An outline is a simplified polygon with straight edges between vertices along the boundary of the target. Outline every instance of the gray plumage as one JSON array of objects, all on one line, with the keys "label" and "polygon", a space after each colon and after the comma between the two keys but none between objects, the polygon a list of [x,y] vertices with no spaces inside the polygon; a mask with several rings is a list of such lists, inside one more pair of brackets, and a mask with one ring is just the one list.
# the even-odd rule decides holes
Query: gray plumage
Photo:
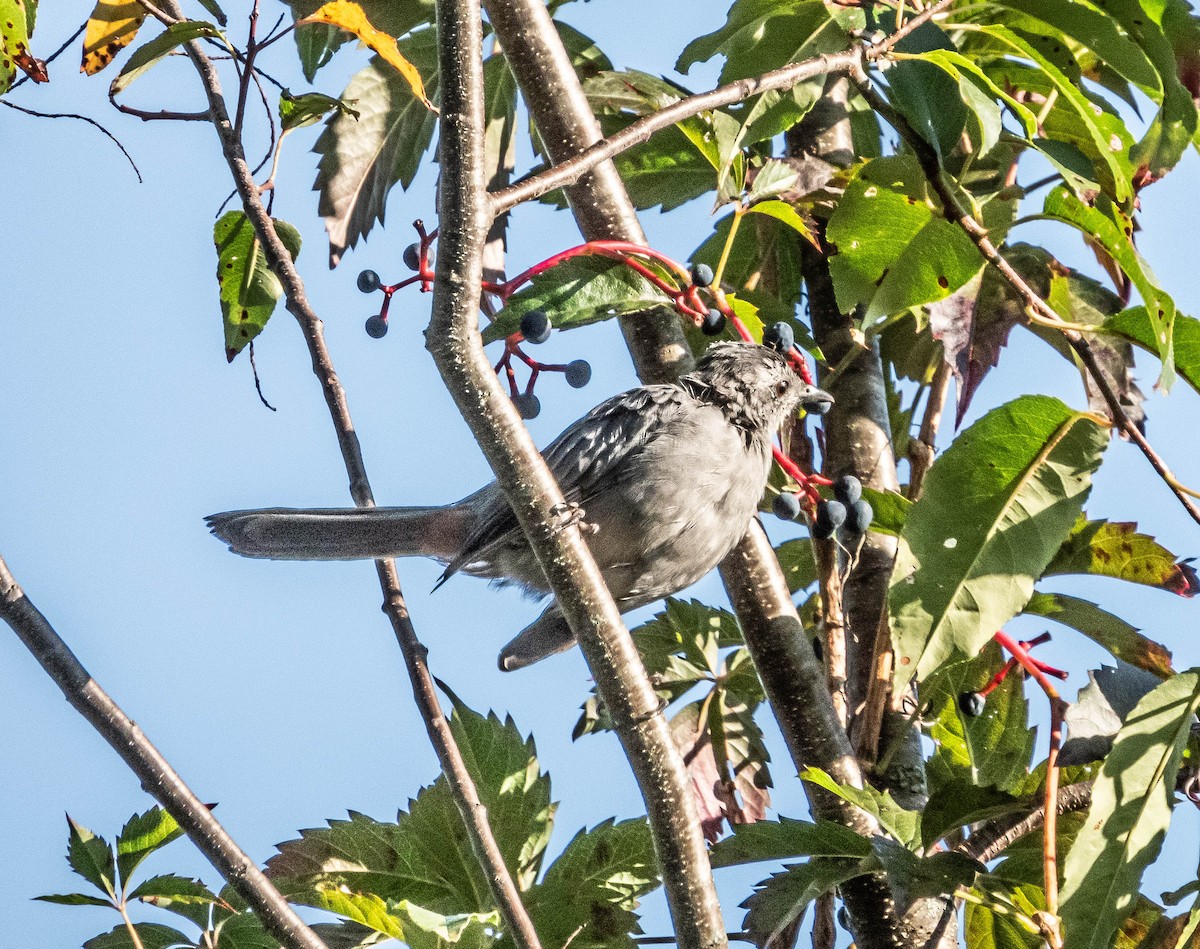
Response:
[{"label": "gray plumage", "polygon": [[[626,612],[674,593],[699,580],[726,556],[743,536],[763,494],[771,462],[771,440],[782,422],[800,405],[832,401],[827,394],[805,384],[781,355],[762,346],[728,343],[711,346],[694,371],[673,384],[644,385],[606,400],[565,430],[543,453],[568,502],[580,506],[583,520],[592,528],[587,541],[620,610]],[[534,594],[549,594],[548,584],[499,486],[494,482],[451,506],[359,509],[269,509],[227,512],[206,518],[212,532],[242,556],[290,560],[370,559],[424,555],[448,564],[443,580],[459,571],[517,585]],[[571,646],[574,637],[553,603],[500,652],[500,667],[510,671]]]}]

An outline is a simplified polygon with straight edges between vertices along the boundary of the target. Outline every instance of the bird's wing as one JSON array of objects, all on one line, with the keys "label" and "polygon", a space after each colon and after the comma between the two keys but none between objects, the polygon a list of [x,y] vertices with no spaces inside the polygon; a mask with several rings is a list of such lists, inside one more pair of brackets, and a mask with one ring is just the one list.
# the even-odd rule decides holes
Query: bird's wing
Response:
[{"label": "bird's wing", "polygon": [[[690,397],[683,389],[673,385],[663,384],[644,386],[613,397],[601,403],[562,432],[542,453],[563,491],[566,501],[586,507],[589,498],[602,488],[613,470],[617,470],[630,455],[640,450],[671,416],[678,412]],[[485,557],[489,547],[520,531],[516,518],[498,486],[493,483],[475,496],[482,510],[458,557],[448,565],[446,576]]]}]

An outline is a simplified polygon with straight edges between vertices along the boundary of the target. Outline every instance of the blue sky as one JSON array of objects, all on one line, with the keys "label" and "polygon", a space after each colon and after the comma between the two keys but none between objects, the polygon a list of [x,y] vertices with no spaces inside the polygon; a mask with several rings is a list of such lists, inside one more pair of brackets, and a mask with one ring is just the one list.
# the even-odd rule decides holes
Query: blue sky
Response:
[{"label": "blue sky", "polygon": [[[203,515],[253,505],[348,505],[345,474],[299,331],[281,309],[256,346],[259,372],[275,414],[258,403],[246,358],[224,362],[211,224],[231,186],[212,129],[204,124],[144,123],[115,113],[104,98],[110,76],[81,77],[72,51],[52,65],[49,85],[18,90],[12,100],[38,110],[79,112],[99,118],[123,141],[143,171],[142,186],[112,144],[83,123],[0,112],[0,170],[10,234],[0,272],[0,406],[0,549],[19,581],[102,685],[140,725],[252,856],[263,862],[277,843],[352,808],[385,820],[437,774],[369,564],[286,564],[236,559],[206,533]],[[387,227],[330,273],[313,191],[315,129],[289,140],[274,212],[299,227],[306,241],[299,263],[343,381],[379,503],[440,503],[465,495],[489,478],[487,467],[438,380],[422,344],[429,299],[411,291],[395,299],[389,336],[373,341],[361,329],[375,302],[354,289],[354,274],[367,265],[396,280],[412,218],[433,221],[432,176],[426,171],[408,194],[393,193]],[[9,944],[34,949],[67,948],[116,923],[115,914],[34,903],[30,897],[76,886],[65,865],[65,812],[106,836],[151,802],[118,758],[66,703],[14,636],[0,635],[0,714],[8,723],[0,781],[0,852],[8,856],[1,906]],[[641,813],[640,799],[611,735],[570,742],[569,733],[588,690],[587,670],[575,650],[517,675],[496,672],[494,654],[539,607],[464,576],[431,596],[438,565],[406,560],[400,576],[433,670],[473,707],[510,713],[535,739],[560,803],[553,853],[583,825]],[[688,38],[722,23],[725,7],[708,0],[687,6],[600,1],[564,7],[562,17],[595,38],[618,64],[667,73]],[[1180,171],[1146,193],[1140,247],[1185,313],[1200,313],[1191,231],[1200,164],[1191,152]],[[1087,506],[1092,517],[1133,520],[1181,556],[1200,553],[1200,535],[1133,448],[1116,443]],[[538,385],[544,412],[529,426],[542,445],[597,401],[636,382],[612,326],[555,336],[539,353],[558,361],[586,356],[597,369],[591,385],[577,392],[551,376]],[[1192,603],[1161,593],[1078,579],[1054,587],[1098,599],[1175,650],[1177,669],[1200,663]],[[1077,374],[1028,334],[1015,334],[1001,366],[982,386],[972,416],[1025,390],[1084,404]],[[1186,482],[1200,483],[1194,424],[1196,394],[1181,385],[1170,397],[1151,394],[1149,434]],[[519,210],[510,231],[513,271],[579,241],[569,217],[539,207]],[[129,101],[151,108],[197,109],[202,99],[189,64],[175,59],[132,88]],[[655,247],[684,260],[711,227],[703,200],[672,216],[642,216]],[[34,50],[46,55],[87,16],[89,2],[43,5]],[[1070,696],[1104,654],[1061,631],[1045,655],[1071,668]],[[173,845],[150,869],[218,878],[183,841]],[[1198,845],[1195,813],[1180,811],[1172,842],[1175,865],[1190,869]],[[802,798],[776,743],[776,804],[782,814],[802,814]],[[720,876],[730,929],[741,923],[737,905],[762,870]],[[315,87],[334,95],[367,57],[348,46]],[[280,43],[265,66],[302,88],[289,45]],[[1094,269],[1074,236],[1055,233],[1054,246],[1066,262]],[[657,899],[648,902],[647,932],[665,931]],[[711,63],[684,80],[698,90],[715,81]],[[696,594],[723,601],[718,581],[709,577]],[[1148,392],[1157,368],[1145,359],[1140,380]],[[1046,227],[1035,224],[1024,238],[1046,241]],[[779,539],[798,534],[796,527],[771,524]],[[269,1],[268,22],[284,8]]]}]

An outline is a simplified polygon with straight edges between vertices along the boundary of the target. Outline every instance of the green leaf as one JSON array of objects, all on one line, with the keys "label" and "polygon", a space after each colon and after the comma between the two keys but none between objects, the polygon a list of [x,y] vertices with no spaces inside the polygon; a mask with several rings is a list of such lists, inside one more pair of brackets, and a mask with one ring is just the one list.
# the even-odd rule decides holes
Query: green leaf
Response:
[{"label": "green leaf", "polygon": [[922,836],[924,845],[929,848],[944,837],[978,822],[995,818],[1023,810],[1028,811],[1033,805],[995,787],[980,785],[968,780],[944,781],[938,789],[930,794],[929,800],[922,813]]},{"label": "green leaf", "polygon": [[[1053,111],[1067,118],[1073,139],[1072,144],[1081,149],[1091,162],[1105,191],[1119,202],[1126,202],[1133,193],[1128,162],[1123,160],[1123,147],[1114,152],[1111,130],[1102,127],[1103,122],[1095,105],[1060,68],[1048,59],[1032,44],[1013,31],[1001,25],[984,25],[976,29],[997,42],[1009,57],[1013,54],[1032,62],[1057,93],[1057,105]],[[1049,138],[1056,138],[1054,123],[1048,114],[1043,125]]]},{"label": "green leaf", "polygon": [[775,549],[789,587],[789,591],[793,594],[808,587],[817,582],[818,576],[811,542],[807,537],[785,542]]},{"label": "green leaf", "polygon": [[[1179,161],[1197,131],[1197,112],[1192,93],[1180,79],[1185,74],[1168,34],[1174,25],[1173,20],[1194,21],[1188,4],[1165,2],[1140,2],[1136,0],[1114,0],[1104,5],[1104,12],[1116,20],[1142,49],[1158,74],[1160,94],[1152,96],[1161,103],[1161,110],[1150,123],[1142,140],[1133,147],[1130,157],[1135,167],[1144,168],[1154,179],[1166,173]],[[1191,40],[1195,41],[1195,28],[1193,24]]]},{"label": "green leaf", "polygon": [[147,856],[168,843],[182,836],[183,832],[174,818],[160,807],[156,806],[143,813],[133,815],[121,830],[116,842],[117,863],[123,883],[127,887],[134,871]]},{"label": "green leaf", "polygon": [[[342,892],[376,896],[390,904],[407,900],[435,913],[491,912],[493,901],[444,777],[422,790],[407,812],[401,812],[396,823],[380,822],[351,811],[349,821],[330,821],[328,828],[301,830],[301,839],[279,844],[279,853],[268,862],[268,872],[295,902],[324,905],[321,887],[343,887]],[[450,724],[490,819],[495,839],[518,885],[526,888],[536,876],[553,822],[549,778],[540,773],[532,743],[522,738],[511,719],[502,722],[493,715],[484,717],[457,705]]]},{"label": "green leaf", "polygon": [[855,805],[875,817],[881,828],[906,847],[911,848],[920,844],[920,833],[921,813],[903,808],[897,804],[888,791],[881,791],[869,785],[862,788],[855,788],[840,784],[821,769],[810,767],[800,774],[801,779],[825,789],[843,800]]},{"label": "green leaf", "polygon": [[35,0],[0,0],[0,95],[9,90],[16,75],[16,65],[39,82],[47,81],[46,66],[45,62],[32,56],[28,44],[33,28],[37,6]]},{"label": "green leaf", "polygon": [[[927,761],[928,781],[935,812],[940,807],[958,813],[958,807],[966,802],[945,800],[944,788],[965,783],[1009,792],[1027,777],[1036,733],[1028,725],[1028,705],[1021,676],[1011,674],[987,696],[983,714],[976,716],[965,715],[958,704],[962,693],[978,692],[986,686],[1005,661],[998,644],[988,642],[979,655],[969,661],[946,666],[925,682],[921,696],[927,705],[928,734],[936,746],[936,752]],[[926,845],[949,824],[938,827],[936,823],[925,834]]]},{"label": "green leaf", "polygon": [[547,870],[544,879],[527,894],[525,901],[544,946],[602,947],[633,946],[630,934],[640,932],[635,913],[641,898],[659,886],[658,871],[650,829],[643,819],[618,822],[609,820],[588,831],[581,830]]},{"label": "green leaf", "polygon": [[896,688],[915,677],[922,680],[953,655],[975,656],[994,633],[1023,608],[1033,594],[1033,586],[1060,547],[1079,514],[1108,441],[1108,428],[1096,416],[1074,411],[1055,398],[1026,395],[988,413],[959,436],[930,469],[922,495],[909,512],[902,533],[888,597],[896,655]]},{"label": "green leaf", "polygon": [[115,898],[116,890],[116,868],[112,848],[103,838],[96,835],[67,815],[69,834],[67,860],[73,870],[109,896]]},{"label": "green leaf", "polygon": [[640,311],[669,304],[669,299],[656,287],[628,266],[605,257],[582,256],[569,259],[533,278],[529,285],[511,296],[491,324],[483,330],[484,344],[507,337],[519,329],[522,316],[532,310],[541,310],[551,315],[554,327],[568,329],[611,318],[620,314]]},{"label": "green leaf", "polygon": [[[1178,375],[1194,389],[1200,392],[1200,320],[1176,312],[1173,329],[1173,348],[1174,368]],[[1161,350],[1154,326],[1145,306],[1135,306],[1115,315],[1103,324],[1103,330],[1121,336],[1136,345],[1158,356]]]},{"label": "green leaf", "polygon": [[[214,241],[218,256],[217,277],[224,328],[226,356],[230,362],[263,330],[283,292],[282,285],[267,263],[265,255],[253,227],[242,211],[230,211],[219,219],[214,228]],[[292,225],[273,219],[278,236],[294,259],[299,253],[301,242],[300,234]]]},{"label": "green leaf", "polygon": [[[766,214],[778,220],[795,231],[803,238],[813,244],[816,239],[811,229],[803,218],[792,205],[780,200],[764,200],[749,206],[746,210],[750,213]],[[765,171],[755,179],[753,195],[759,193],[765,194],[769,193],[765,184],[760,191],[760,181],[766,175]],[[778,163],[767,167],[772,168],[779,168]],[[779,189],[786,190],[790,183],[785,187]]]},{"label": "green leaf", "polygon": [[[968,112],[957,82],[935,64],[918,60],[904,60],[891,66],[887,75],[891,103],[905,117],[916,132],[941,156],[949,155],[958,145],[967,121]],[[996,112],[994,122],[999,125],[999,107],[989,101]]]},{"label": "green leaf", "polygon": [[[354,103],[358,119],[339,112],[332,115],[313,148],[321,157],[314,189],[320,193],[318,209],[329,233],[331,266],[336,266],[347,248],[353,248],[377,223],[383,223],[387,194],[397,182],[408,189],[431,142],[436,118],[412,95],[405,80],[377,56],[351,78],[340,99]],[[396,44],[401,54],[420,71],[428,97],[436,101],[438,89],[436,31],[431,29],[419,31]]]},{"label": "green leaf", "polygon": [[532,738],[524,739],[510,716],[502,722],[493,712],[484,717],[456,701],[450,724],[467,768],[476,783],[480,798],[487,811],[493,834],[519,888],[527,889],[536,878],[552,828],[555,805],[550,802],[550,778],[541,773]]},{"label": "green leaf", "polygon": [[905,906],[920,898],[944,896],[954,893],[959,886],[971,885],[977,875],[987,871],[983,864],[965,855],[951,851],[936,852],[925,858],[890,839],[877,836],[872,841],[874,855],[887,873],[889,886]]},{"label": "green leaf", "polygon": [[1176,315],[1174,301],[1161,287],[1133,243],[1133,221],[1103,195],[1098,195],[1094,206],[1085,204],[1066,188],[1060,186],[1053,189],[1045,199],[1044,214],[1051,218],[1070,224],[1101,245],[1129,278],[1145,303],[1162,369],[1159,384],[1165,392],[1169,390],[1175,378],[1173,343],[1173,332]]},{"label": "green leaf", "polygon": [[218,37],[222,35],[219,29],[213,24],[196,20],[189,20],[169,25],[164,32],[137,49],[131,56],[116,78],[112,81],[109,92],[111,98],[122,92],[132,83],[178,47],[201,37]]},{"label": "green leaf", "polygon": [[171,874],[165,874],[148,879],[127,895],[130,900],[135,899],[184,916],[203,928],[207,925],[210,906],[217,902],[217,897],[199,881]]},{"label": "green leaf", "polygon": [[1157,858],[1171,816],[1175,779],[1200,699],[1200,674],[1191,670],[1166,681],[1144,698],[1128,717],[1094,785],[1087,819],[1064,861],[1061,913],[1064,936],[1073,949],[1099,949],[1111,945],[1112,937],[1136,895],[1143,869]]},{"label": "green leaf", "polygon": [[[246,911],[240,911],[221,920],[216,926],[216,949],[279,949],[279,943],[263,929],[262,923],[254,913]],[[227,899],[227,895],[223,892],[223,897]]]},{"label": "green leaf", "polygon": [[1063,594],[1037,592],[1023,610],[1023,614],[1041,616],[1062,624],[1078,631],[1107,650],[1113,656],[1165,679],[1175,674],[1171,666],[1171,653],[1162,645],[1141,635],[1136,628],[1091,602]]},{"label": "green leaf", "polygon": [[[177,946],[191,947],[195,944],[181,932],[163,925],[150,923],[140,923],[135,925],[141,949],[166,949]],[[120,925],[109,932],[89,939],[83,945],[83,949],[138,949],[125,925]]]},{"label": "green leaf", "polygon": [[75,893],[73,894],[51,894],[32,897],[36,900],[61,905],[85,905],[107,907],[112,907],[112,901],[100,897],[83,894]]},{"label": "green leaf", "polygon": [[284,132],[314,124],[333,111],[355,118],[360,114],[349,104],[340,99],[316,92],[294,96],[285,89],[280,95],[278,110],[281,122],[281,127]]},{"label": "green leaf", "polygon": [[832,10],[819,0],[802,0],[783,4],[775,0],[735,0],[722,27],[689,43],[679,57],[675,67],[678,72],[686,74],[692,65],[722,54],[726,59],[720,75],[721,84],[752,76],[816,55],[845,49],[850,43],[849,30],[861,28],[865,22],[861,10]]},{"label": "green leaf", "polygon": [[748,908],[743,927],[757,946],[791,945],[794,940],[781,938],[785,932],[792,933],[797,931],[809,905],[818,897],[850,879],[864,874],[860,859],[824,858],[818,857],[801,864],[790,866],[755,885],[755,891],[742,905]]},{"label": "green leaf", "polygon": [[858,167],[829,221],[826,234],[827,241],[836,251],[829,263],[839,310],[850,311],[865,303],[867,325],[911,307],[943,299],[962,287],[984,266],[982,255],[961,229],[947,221],[926,190],[926,184],[911,156],[876,159]]},{"label": "green leaf", "polygon": [[1003,901],[992,894],[982,903],[973,900],[965,901],[964,930],[967,945],[974,949],[1040,949],[1045,945],[1033,920],[1034,914],[1045,909],[1044,896],[1040,888],[1031,884],[1024,884],[1012,888]]},{"label": "green leaf", "polygon": [[712,866],[716,868],[763,861],[793,859],[800,857],[843,857],[861,859],[871,854],[870,841],[849,828],[830,821],[819,820],[815,823],[785,818],[777,821],[765,821],[735,826],[733,835],[715,844],[710,851]]}]

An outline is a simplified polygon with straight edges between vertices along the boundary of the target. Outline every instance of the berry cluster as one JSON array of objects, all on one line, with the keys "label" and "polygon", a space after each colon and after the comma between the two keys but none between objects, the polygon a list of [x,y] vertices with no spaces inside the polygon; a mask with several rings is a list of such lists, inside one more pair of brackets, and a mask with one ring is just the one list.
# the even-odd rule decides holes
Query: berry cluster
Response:
[{"label": "berry cluster", "polygon": [[[832,483],[834,498],[830,500],[818,499],[810,512],[812,524],[811,531],[814,538],[824,540],[832,539],[840,530],[845,537],[851,538],[863,535],[869,528],[874,516],[873,508],[862,496],[862,484],[854,475],[844,475]],[[776,497],[773,506],[774,513],[783,520],[798,520],[804,507],[798,494],[784,492]],[[810,476],[809,481],[815,480]]]},{"label": "berry cluster", "polygon": [[[668,297],[677,312],[710,337],[721,334],[729,324],[745,342],[755,342],[753,335],[733,310],[711,266],[698,262],[687,268],[653,249],[623,241],[593,241],[558,253],[503,282],[484,281],[480,289],[503,306],[515,291],[533,278],[574,257],[601,255],[632,269]],[[522,417],[529,420],[540,414],[540,401],[532,390],[541,372],[562,372],[569,386],[579,388],[589,383],[592,367],[583,358],[564,364],[546,364],[530,357],[522,350],[522,343],[537,345],[546,342],[554,327],[546,312],[535,309],[523,314],[519,329],[506,338],[504,351],[494,368],[507,376],[511,396]],[[380,312],[366,320],[366,332],[375,339],[387,335],[387,315],[393,293],[416,282],[423,293],[432,290],[434,277],[430,248],[438,232],[427,233],[419,220],[413,224],[421,239],[404,249],[403,262],[415,275],[392,285],[385,285],[374,270],[360,272],[357,284],[362,293],[383,292],[384,301]],[[788,322],[777,322],[764,331],[762,343],[784,355],[806,384],[814,383],[806,358],[796,344],[794,330]],[[821,499],[816,486],[831,484],[826,478],[802,471],[777,447],[773,449],[774,458],[801,487],[808,512],[812,517]],[[513,359],[523,362],[531,372],[523,389],[517,382]],[[804,405],[805,411],[823,415],[831,403],[823,400]],[[794,494],[788,510],[795,505],[797,517],[803,505]],[[866,506],[866,519],[859,534],[870,521],[870,507]],[[711,308],[701,296],[701,290],[712,304]],[[844,511],[839,524],[847,519]]]}]

